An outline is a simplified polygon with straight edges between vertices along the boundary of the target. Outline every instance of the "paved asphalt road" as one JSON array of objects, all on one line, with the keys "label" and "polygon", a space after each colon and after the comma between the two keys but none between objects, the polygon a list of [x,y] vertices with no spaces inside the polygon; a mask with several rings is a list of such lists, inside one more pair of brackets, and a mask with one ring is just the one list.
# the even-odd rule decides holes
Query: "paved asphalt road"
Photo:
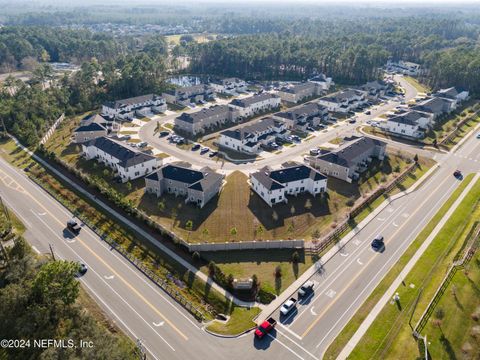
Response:
[{"label": "paved asphalt road", "polygon": [[[265,158],[254,162],[236,164],[228,162],[223,163],[214,159],[210,159],[207,155],[200,155],[198,151],[196,152],[181,149],[172,144],[165,138],[160,138],[158,134],[154,134],[154,130],[156,126],[156,121],[152,121],[143,126],[139,131],[139,136],[142,141],[146,141],[152,146],[163,152],[168,154],[182,161],[186,161],[201,167],[206,166],[216,169],[227,171],[240,170],[246,172],[254,171],[265,166],[272,166],[280,164],[284,162],[293,160],[302,161],[304,154],[309,152],[310,148],[315,148],[332,139],[339,136],[353,135],[360,124],[373,119],[386,112],[392,110],[400,104],[398,101],[388,101],[371,109],[371,114],[367,115],[360,113],[357,114],[357,123],[351,124],[345,121],[338,127],[329,126],[327,130],[315,132],[315,137],[307,141],[305,141],[293,147],[284,147],[283,152],[269,156],[265,155]],[[405,101],[412,99],[417,95],[416,89],[411,85],[401,76],[396,76],[395,79],[405,90]],[[173,120],[178,114],[164,116],[159,121],[163,123]],[[187,111],[191,112],[194,110],[190,109]]]},{"label": "paved asphalt road", "polygon": [[[26,234],[27,239],[42,253],[48,252],[48,244],[52,244],[55,254],[60,258],[82,261],[88,265],[89,271],[80,281],[115,322],[134,338],[142,338],[151,358],[160,359],[223,359],[227,358],[236,359],[254,358],[263,359],[320,359],[324,350],[387,271],[435,212],[460,183],[451,174],[457,167],[466,173],[480,170],[480,141],[473,136],[455,153],[444,156],[440,167],[423,186],[413,193],[394,202],[384,210],[341,251],[325,264],[313,278],[316,284],[315,294],[292,315],[282,320],[275,333],[262,341],[255,341],[250,333],[236,339],[222,339],[208,334],[180,307],[98,238],[92,231],[84,226],[80,235],[72,239],[64,225],[72,215],[31,181],[22,172],[0,159],[0,195],[24,222],[29,230]],[[378,233],[384,234],[386,241],[386,250],[382,254],[371,252],[370,240]]]},{"label": "paved asphalt road", "polygon": [[[25,237],[42,253],[48,252],[48,244],[52,244],[56,255],[60,258],[80,261],[88,264],[89,270],[80,281],[112,319],[134,339],[141,338],[151,358],[162,359],[252,359],[320,359],[324,350],[396,260],[442,204],[460,183],[451,176],[456,167],[466,173],[480,170],[480,141],[472,135],[456,153],[439,156],[440,167],[423,186],[416,191],[394,202],[377,215],[346,247],[320,268],[318,273],[313,276],[316,286],[314,295],[291,316],[287,317],[270,336],[262,341],[255,341],[251,333],[235,339],[223,339],[208,334],[179,306],[90,231],[86,226],[76,238],[72,238],[65,229],[65,223],[72,215],[23,174],[0,158],[0,195],[24,222],[28,229]],[[385,253],[375,253],[370,250],[370,240],[379,233],[384,234],[386,241]]]}]

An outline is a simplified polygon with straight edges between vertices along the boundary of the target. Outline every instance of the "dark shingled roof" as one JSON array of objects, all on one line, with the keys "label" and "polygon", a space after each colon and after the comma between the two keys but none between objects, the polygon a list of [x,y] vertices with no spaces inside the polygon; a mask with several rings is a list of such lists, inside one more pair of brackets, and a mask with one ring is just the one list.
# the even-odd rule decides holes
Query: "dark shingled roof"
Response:
[{"label": "dark shingled roof", "polygon": [[310,102],[312,103],[307,103],[294,108],[290,108],[288,111],[280,112],[276,113],[275,116],[281,117],[286,119],[295,120],[300,117],[304,117],[315,116],[321,113],[327,109],[323,106],[314,102]]},{"label": "dark shingled roof", "polygon": [[294,163],[291,165],[285,166],[281,169],[277,170],[270,170],[269,168],[265,167],[261,169],[257,172],[252,174],[252,177],[256,178],[259,182],[269,190],[274,190],[284,188],[284,184],[291,182],[307,179],[312,179],[313,181],[317,181],[327,179],[326,177],[316,170],[308,166],[301,164]]},{"label": "dark shingled roof", "polygon": [[106,131],[106,128],[103,126],[97,123],[94,122],[88,125],[82,126],[81,126],[74,130],[74,132],[82,132],[101,131]]},{"label": "dark shingled roof", "polygon": [[231,109],[226,105],[216,105],[211,107],[203,109],[199,111],[191,113],[183,113],[176,118],[189,123],[196,123],[200,122],[205,119],[209,118],[216,115],[222,115],[222,114],[226,115]]},{"label": "dark shingled roof", "polygon": [[264,101],[268,99],[276,98],[280,98],[276,95],[265,92],[264,93],[258,94],[242,99],[235,99],[230,102],[230,104],[236,106],[245,108],[250,106],[256,103]]},{"label": "dark shingled roof", "polygon": [[414,111],[410,111],[405,113],[398,116],[393,117],[387,120],[389,121],[398,123],[402,123],[408,125],[414,126],[418,125],[418,120],[423,117],[426,117],[427,115],[420,112]]},{"label": "dark shingled roof", "polygon": [[281,126],[284,122],[271,118],[264,118],[253,124],[242,127],[235,130],[228,130],[221,132],[221,135],[227,136],[235,139],[240,140],[253,136],[253,134],[264,131],[270,128]]},{"label": "dark shingled roof", "polygon": [[[222,178],[222,175],[207,167],[201,169],[200,171],[192,169],[188,167],[172,164],[168,164],[163,166],[158,170],[146,176],[146,179],[157,181],[163,178],[188,184],[188,187],[194,190],[203,191],[217,181]],[[161,172],[162,176],[158,176]]]},{"label": "dark shingled roof", "polygon": [[373,147],[378,146],[386,146],[386,143],[382,141],[367,137],[359,137],[352,136],[352,137],[343,139],[347,141],[347,143],[339,148],[323,154],[321,154],[316,158],[323,160],[327,162],[334,163],[340,165],[349,167],[354,164],[353,159],[357,158],[359,154],[363,153]]},{"label": "dark shingled roof", "polygon": [[85,146],[94,146],[106,153],[119,160],[119,166],[126,168],[151,160],[155,159],[155,157],[136,150],[126,146],[119,142],[109,138],[105,137],[99,137],[88,142]]},{"label": "dark shingled roof", "polygon": [[299,93],[307,89],[311,89],[316,87],[316,84],[311,82],[303,82],[305,83],[296,84],[290,87],[285,87],[281,89],[280,90],[280,91],[288,93],[295,94]]},{"label": "dark shingled roof", "polygon": [[117,100],[113,102],[108,102],[104,104],[106,106],[111,108],[118,109],[125,106],[135,105],[140,103],[144,103],[148,101],[151,101],[160,99],[163,97],[153,94],[148,94],[146,95],[140,96],[119,100]]}]

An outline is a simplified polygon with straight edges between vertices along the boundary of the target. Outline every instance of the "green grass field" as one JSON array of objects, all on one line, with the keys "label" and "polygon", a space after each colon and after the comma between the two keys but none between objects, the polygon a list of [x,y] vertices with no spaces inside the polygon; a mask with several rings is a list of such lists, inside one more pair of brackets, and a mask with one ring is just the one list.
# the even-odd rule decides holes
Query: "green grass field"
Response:
[{"label": "green grass field", "polygon": [[427,85],[423,84],[422,84],[416,79],[410,76],[404,76],[404,79],[409,82],[412,86],[414,86],[417,91],[421,93],[427,93],[431,91],[431,90]]},{"label": "green grass field", "polygon": [[329,347],[325,354],[325,359],[335,359],[346,344],[356,331],[360,325],[389,287],[392,282],[429,235],[464,189],[472,179],[474,175],[468,175],[459,187],[455,191],[430,221],[409,247],[400,259],[387,274],[381,282],[371,294]]},{"label": "green grass field", "polygon": [[[480,180],[475,185],[458,207],[416,265],[404,280],[406,284],[415,284],[413,288],[409,286],[400,286],[397,290],[400,296],[402,310],[391,304],[386,305],[352,353],[350,358],[361,359],[381,358],[386,359],[409,359],[418,354],[418,345],[411,335],[412,331],[408,323],[412,314],[412,325],[417,322],[437,289],[456,254],[462,248],[464,240],[471,229],[474,222],[480,219],[480,208],[477,203],[480,196]],[[443,206],[441,210],[423,231],[415,241],[414,246],[418,241],[423,242],[433,229],[437,220],[441,219],[441,214],[447,211],[448,207]],[[452,204],[455,198],[450,198],[448,205]],[[418,296],[418,303],[414,306],[416,301]]]},{"label": "green grass field", "polygon": [[207,330],[217,334],[224,335],[229,335],[233,336],[238,335],[255,326],[256,325],[253,319],[260,313],[260,309],[256,307],[250,309],[237,307],[233,307],[233,310],[231,311],[229,320],[227,322],[213,321],[207,326]]}]

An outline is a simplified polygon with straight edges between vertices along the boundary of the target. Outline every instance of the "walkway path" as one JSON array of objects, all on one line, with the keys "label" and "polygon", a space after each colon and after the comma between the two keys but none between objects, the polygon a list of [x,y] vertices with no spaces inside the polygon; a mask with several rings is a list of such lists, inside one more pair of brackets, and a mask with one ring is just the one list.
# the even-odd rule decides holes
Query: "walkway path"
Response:
[{"label": "walkway path", "polygon": [[475,184],[480,178],[480,174],[477,173],[468,185],[440,221],[407,264],[403,269],[366,318],[349,341],[337,358],[341,360],[346,359],[351,353],[355,347],[360,341],[363,336],[379,314],[383,308],[392,298],[396,290],[401,284],[408,274],[413,268],[426,250],[430,245],[448,220]]}]

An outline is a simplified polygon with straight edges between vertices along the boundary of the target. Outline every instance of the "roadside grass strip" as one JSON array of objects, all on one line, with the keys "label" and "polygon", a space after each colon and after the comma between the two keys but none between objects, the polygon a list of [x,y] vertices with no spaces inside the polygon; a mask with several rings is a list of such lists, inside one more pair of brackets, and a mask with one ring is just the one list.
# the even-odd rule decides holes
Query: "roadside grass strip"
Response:
[{"label": "roadside grass strip", "polygon": [[[367,299],[333,342],[329,346],[324,355],[324,359],[336,359],[339,354],[383,295],[400,272],[444,216],[455,201],[473,178],[473,174],[469,174],[420,233],[401,257]],[[360,359],[371,359],[381,340],[382,341],[393,326],[400,326],[396,321],[399,314],[397,307],[389,304],[385,307],[352,353],[351,358]],[[400,316],[404,314],[418,294],[421,283],[425,278],[439,254],[447,245],[436,238],[404,282],[408,286],[402,287],[400,295],[402,307],[405,311],[400,312]],[[464,208],[464,204],[468,199],[470,204],[480,196],[480,184],[478,182],[459,207],[450,220],[458,217],[457,212]],[[409,339],[415,344],[410,330]],[[402,320],[408,322],[408,316],[403,316]],[[445,273],[440,271],[440,279]],[[422,314],[423,308],[416,311]],[[410,283],[414,284],[414,288],[409,287]],[[451,221],[446,224],[450,225]]]}]

